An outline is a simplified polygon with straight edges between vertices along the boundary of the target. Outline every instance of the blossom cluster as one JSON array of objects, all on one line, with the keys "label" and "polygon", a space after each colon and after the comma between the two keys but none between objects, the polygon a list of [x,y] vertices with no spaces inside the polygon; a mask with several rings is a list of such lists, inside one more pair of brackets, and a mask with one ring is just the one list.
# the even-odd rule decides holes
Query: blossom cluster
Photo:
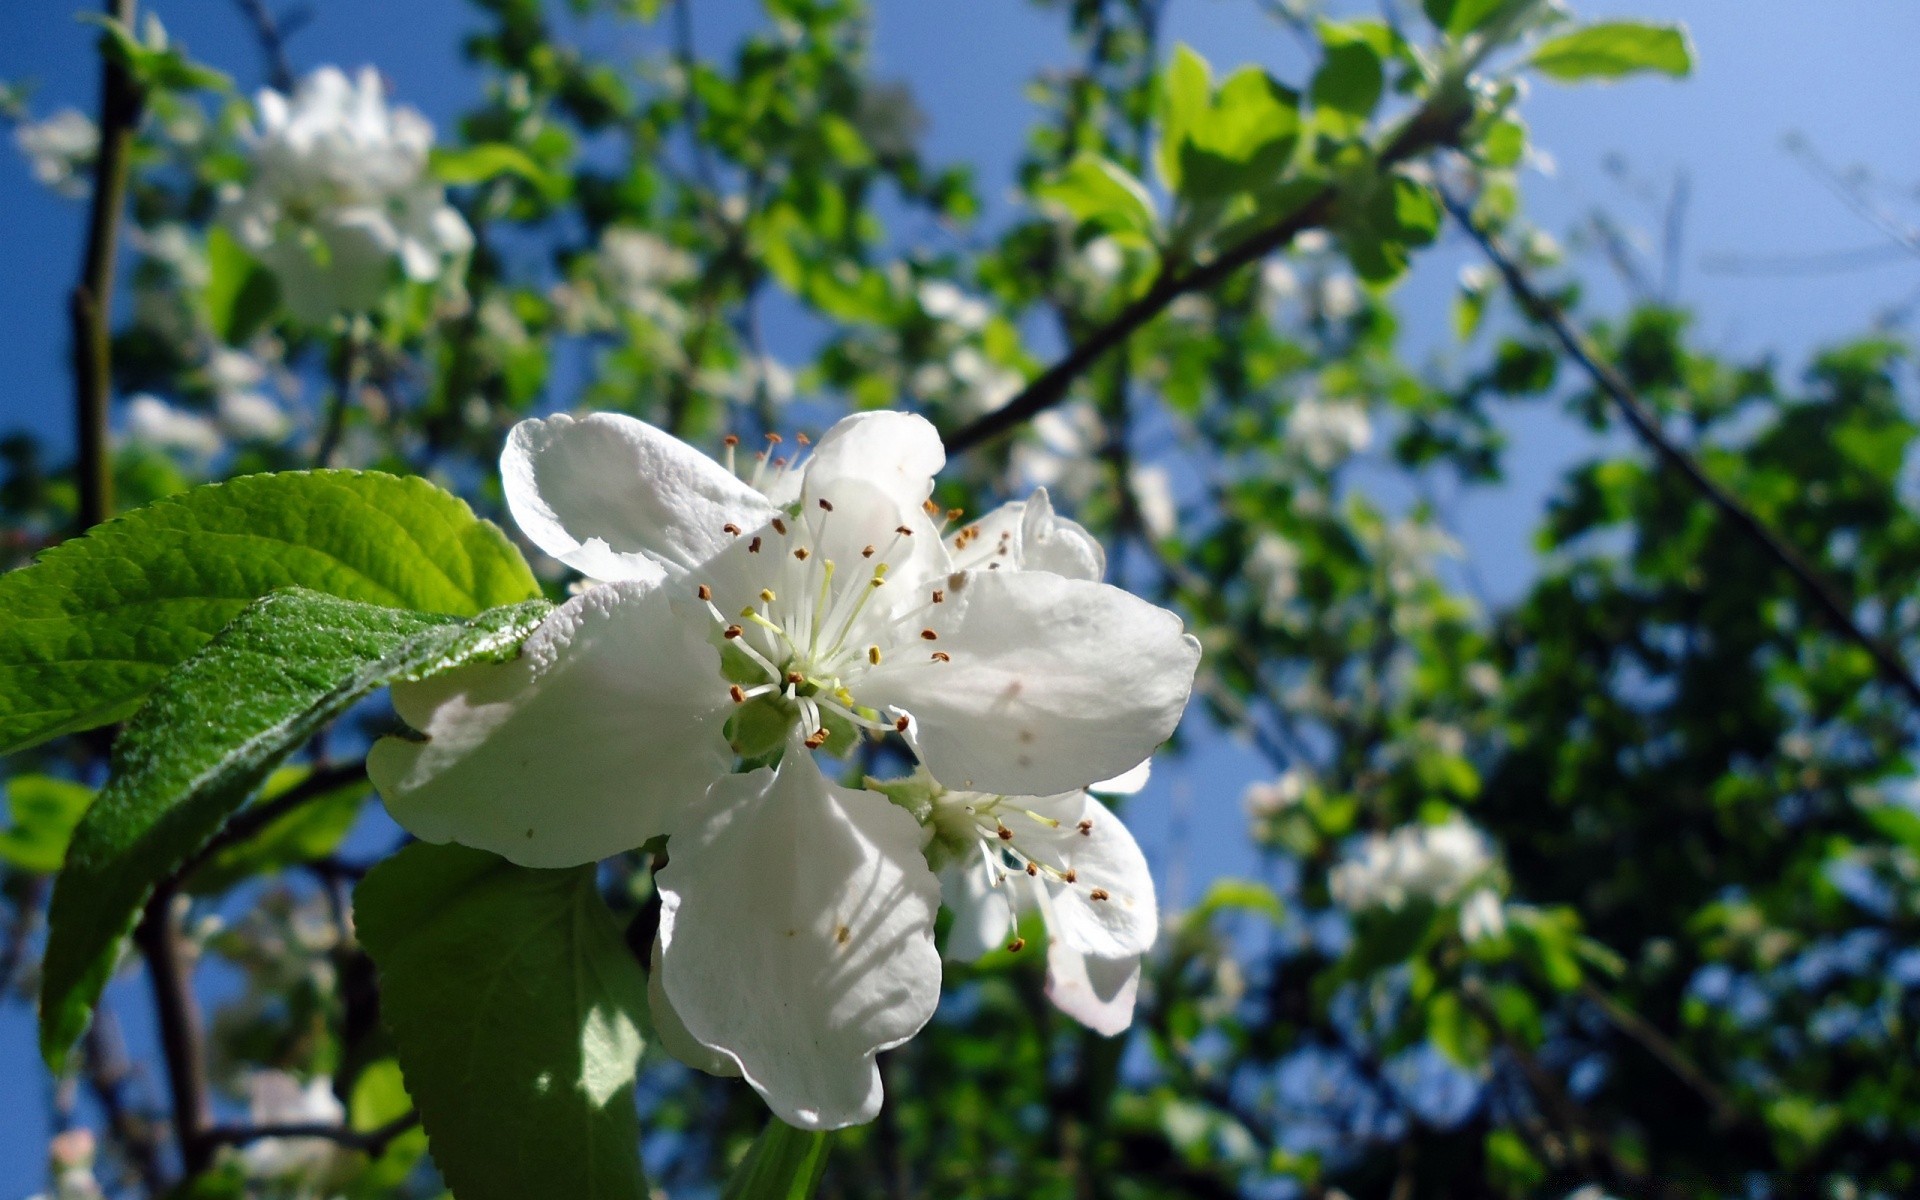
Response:
[{"label": "blossom cluster", "polygon": [[1461,900],[1461,928],[1468,940],[1497,935],[1504,926],[1498,893],[1491,881],[1498,860],[1492,843],[1485,834],[1461,818],[1454,817],[1438,824],[1409,824],[1385,833],[1369,834],[1330,874],[1329,885],[1335,903],[1355,914],[1375,909],[1398,910],[1413,902],[1445,906]]},{"label": "blossom cluster", "polygon": [[338,313],[369,311],[386,291],[396,267],[413,282],[433,282],[473,248],[471,231],[428,168],[434,127],[414,108],[388,105],[378,72],[367,67],[352,79],[335,67],[323,67],[303,79],[291,96],[265,89],[257,98],[258,127],[244,135],[253,165],[250,181],[223,194],[223,220],[235,237],[274,273],[289,311],[302,320],[318,323]]},{"label": "blossom cluster", "polygon": [[[968,523],[930,501],[945,454],[934,428],[917,415],[858,413],[788,455],[777,436],[741,478],[731,438],[725,466],[652,426],[614,413],[524,421],[511,432],[501,465],[513,519],[534,544],[590,581],[531,635],[515,662],[470,667],[394,689],[395,709],[420,736],[378,742],[368,767],[394,817],[423,840],[471,845],[536,868],[588,863],[665,837],[668,862],[655,876],[663,907],[650,977],[655,1027],[668,1051],[705,1071],[742,1075],[790,1125],[826,1129],[871,1119],[882,1101],[875,1055],[912,1037],[934,1013],[942,978],[933,925],[942,899],[955,913],[949,957],[1025,948],[1018,917],[1036,911],[1048,932],[1049,994],[1064,1011],[1109,1034],[1129,1024],[1141,958],[1158,932],[1153,882],[1138,844],[1088,788],[1127,791],[1181,719],[1200,652],[1176,615],[1102,582],[1105,554],[1085,529],[1054,512],[1043,489]],[[824,775],[813,752],[847,756],[866,739],[918,763],[908,777],[844,787]]]}]

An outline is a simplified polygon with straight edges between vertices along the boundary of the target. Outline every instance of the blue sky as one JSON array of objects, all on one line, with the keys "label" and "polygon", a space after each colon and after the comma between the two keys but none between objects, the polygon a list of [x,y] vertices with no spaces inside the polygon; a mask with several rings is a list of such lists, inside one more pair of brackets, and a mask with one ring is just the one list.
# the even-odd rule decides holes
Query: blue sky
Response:
[{"label": "blue sky", "polygon": [[[1526,179],[1529,207],[1543,226],[1561,231],[1598,206],[1630,226],[1656,230],[1661,214],[1611,177],[1604,164],[1617,155],[1662,194],[1683,171],[1691,186],[1679,299],[1698,309],[1702,336],[1717,349],[1741,354],[1770,350],[1791,365],[1819,342],[1863,330],[1878,312],[1920,290],[1920,255],[1840,275],[1733,275],[1705,269],[1712,258],[1846,251],[1885,242],[1783,149],[1783,137],[1798,133],[1830,164],[1866,167],[1905,195],[1903,215],[1920,219],[1920,143],[1909,128],[1920,102],[1910,49],[1920,42],[1920,8],[1905,0],[1653,0],[1640,4],[1587,0],[1582,15],[1639,15],[1687,21],[1699,50],[1699,74],[1685,85],[1655,79],[1579,90],[1536,83],[1525,112],[1556,169]],[[1037,68],[1068,56],[1059,16],[1016,0],[875,0],[881,73],[909,79],[930,119],[926,148],[932,159],[976,162],[984,192],[1003,195],[1032,109],[1022,90]],[[11,149],[0,152],[0,211],[6,214],[0,298],[0,427],[30,427],[61,446],[69,442],[64,303],[80,254],[81,208],[39,189]],[[398,96],[446,126],[477,90],[456,49],[472,10],[458,0],[314,0],[314,19],[291,43],[296,67],[374,62],[393,80]],[[1188,759],[1165,763],[1134,815],[1166,886],[1250,868],[1237,798],[1262,767],[1251,754],[1223,738],[1202,736]],[[1588,434],[1538,405],[1513,412],[1513,475],[1500,491],[1467,499],[1454,514],[1478,571],[1503,595],[1524,584],[1540,499],[1562,468],[1595,450]],[[95,81],[90,34],[58,0],[35,0],[0,7],[0,79],[37,81],[36,114],[69,104],[90,107]],[[44,1088],[32,1047],[31,1016],[16,1007],[0,1013],[0,1091],[19,1118],[0,1125],[0,1200],[31,1193],[42,1181]],[[1244,0],[1169,0],[1168,37],[1190,42],[1220,67],[1260,60],[1286,79],[1302,76],[1299,47]],[[173,34],[244,82],[263,75],[235,5],[223,0],[158,5]],[[1405,287],[1403,311],[1414,345],[1444,365],[1450,358],[1447,297],[1467,249],[1453,241],[1433,251]],[[702,49],[713,52],[753,19],[747,0],[702,0],[696,10]],[[144,987],[135,979],[111,993],[140,1054],[148,1047]],[[1587,271],[1598,306],[1616,305],[1624,294],[1598,269]]]}]

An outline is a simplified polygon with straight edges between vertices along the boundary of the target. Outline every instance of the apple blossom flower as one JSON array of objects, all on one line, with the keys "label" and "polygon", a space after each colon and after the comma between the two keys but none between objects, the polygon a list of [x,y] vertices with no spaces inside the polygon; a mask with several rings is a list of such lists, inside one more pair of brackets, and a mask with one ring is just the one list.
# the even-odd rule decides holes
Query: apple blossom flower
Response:
[{"label": "apple blossom flower", "polygon": [[521,422],[502,457],[506,492],[518,525],[542,549],[605,585],[583,592],[547,618],[513,663],[472,667],[393,690],[397,710],[426,740],[384,739],[369,764],[396,819],[427,841],[460,841],[535,867],[588,862],[672,832],[679,816],[742,756],[752,760],[778,751],[792,731],[811,749],[859,731],[904,733],[933,776],[953,788],[1046,796],[1115,775],[1143,761],[1172,731],[1184,707],[1200,651],[1174,615],[1111,586],[1042,569],[1001,569],[1026,553],[1001,522],[964,527],[952,538],[961,568],[924,507],[945,455],[930,424],[903,413],[863,413],[828,431],[805,463],[755,471],[769,497],[672,436],[615,413]]},{"label": "apple blossom flower", "polygon": [[1156,891],[1145,857],[1126,827],[1090,791],[1123,794],[1138,790],[1147,777],[1143,766],[1125,776],[1085,789],[1044,797],[1016,797],[946,790],[923,773],[910,780],[875,785],[914,806],[925,804],[932,837],[927,854],[939,870],[943,897],[955,916],[945,951],[950,958],[969,962],[1000,946],[1017,951],[1026,948],[1017,926],[1022,912],[1039,911],[1047,937],[1047,996],[1065,1013],[1103,1035],[1115,1036],[1131,1024],[1142,958],[1158,934]]},{"label": "apple blossom flower", "polygon": [[1365,407],[1354,401],[1329,401],[1307,394],[1297,400],[1286,420],[1286,440],[1314,467],[1323,471],[1331,469],[1353,455],[1367,449],[1372,442],[1372,428]]},{"label": "apple blossom flower", "polygon": [[87,171],[98,152],[99,136],[93,119],[76,109],[65,108],[39,121],[19,123],[15,131],[16,146],[27,159],[36,181],[66,198],[77,199],[87,195],[91,185]]},{"label": "apple blossom flower", "polygon": [[434,128],[416,109],[388,105],[377,71],[366,67],[353,80],[329,65],[304,78],[291,97],[266,89],[257,96],[259,127],[243,135],[254,162],[251,181],[224,194],[224,220],[239,240],[276,275],[287,308],[302,320],[318,323],[339,312],[363,312],[377,304],[397,265],[407,278],[422,283],[434,281],[472,248],[472,233],[428,168]]},{"label": "apple blossom flower", "polygon": [[[304,1083],[286,1071],[268,1069],[251,1071],[245,1079],[250,1122],[259,1126],[292,1125],[337,1125],[345,1122],[346,1110],[334,1093],[331,1078],[319,1075]],[[337,1143],[325,1138],[303,1137],[282,1137],[253,1140],[240,1153],[243,1170],[251,1179],[272,1180],[317,1173],[331,1166],[343,1152]]]},{"label": "apple blossom flower", "polygon": [[218,425],[206,417],[177,407],[149,393],[137,393],[127,400],[123,415],[124,436],[130,442],[166,451],[177,451],[194,460],[203,462],[216,456],[224,444]]},{"label": "apple blossom flower", "polygon": [[1485,883],[1496,864],[1495,850],[1486,835],[1457,815],[1437,824],[1410,824],[1384,834],[1370,834],[1331,873],[1329,883],[1335,902],[1352,913],[1378,908],[1396,909],[1418,901],[1442,906],[1454,902],[1475,885]]},{"label": "apple blossom flower", "polygon": [[1037,494],[945,535],[928,501],[945,453],[929,423],[903,413],[865,413],[842,420],[800,462],[764,454],[746,480],[660,430],[615,413],[521,422],[501,460],[508,504],[523,532],[545,551],[597,581],[550,615],[511,663],[472,666],[392,690],[396,710],[422,737],[382,739],[368,766],[395,819],[426,841],[459,841],[534,867],[585,863],[668,835],[656,1004],[666,1043],[692,1065],[740,1072],[790,1124],[824,1129],[870,1119],[880,1099],[872,1056],[918,1031],[938,998],[939,970],[931,933],[939,886],[920,854],[921,829],[881,796],[828,785],[810,751],[848,747],[860,733],[902,734],[932,779],[957,790],[1051,797],[1136,767],[1174,730],[1189,693],[1200,650],[1174,615],[1097,580],[1105,564],[1096,542]]},{"label": "apple blossom flower", "polygon": [[93,1173],[97,1149],[96,1138],[92,1131],[84,1127],[75,1127],[55,1135],[49,1142],[48,1165],[54,1183],[50,1193],[39,1193],[28,1200],[104,1200],[105,1194]]}]

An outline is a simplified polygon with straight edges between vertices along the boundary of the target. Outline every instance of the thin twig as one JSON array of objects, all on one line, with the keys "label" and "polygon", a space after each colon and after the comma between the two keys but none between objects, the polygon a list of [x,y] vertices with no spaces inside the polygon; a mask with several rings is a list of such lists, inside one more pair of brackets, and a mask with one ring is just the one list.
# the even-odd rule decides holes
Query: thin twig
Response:
[{"label": "thin twig", "polygon": [[330,398],[322,432],[312,464],[318,469],[330,466],[343,434],[346,414],[359,388],[364,366],[364,344],[368,333],[366,316],[355,313],[348,318],[348,329],[337,366],[333,394]]},{"label": "thin twig", "polygon": [[271,1138],[306,1138],[325,1139],[346,1148],[363,1152],[374,1158],[379,1157],[393,1140],[418,1126],[421,1120],[417,1111],[410,1112],[372,1130],[357,1130],[347,1126],[322,1123],[301,1123],[215,1126],[204,1130],[200,1137],[209,1148],[225,1145],[236,1147]]},{"label": "thin twig", "polygon": [[264,0],[236,0],[238,7],[253,28],[255,39],[267,64],[267,75],[270,86],[283,94],[292,92],[295,77],[285,43],[288,32]]},{"label": "thin twig", "polygon": [[[1341,195],[1338,183],[1328,182],[1271,226],[1252,235],[1207,262],[1164,271],[1147,290],[1019,392],[1009,402],[947,434],[943,439],[949,454],[958,454],[1015,428],[1064,400],[1073,381],[1184,294],[1211,290],[1243,268],[1288,245],[1299,234],[1324,224],[1333,214]],[[1375,158],[1382,170],[1454,142],[1471,112],[1448,94],[1416,110],[1385,143]]]},{"label": "thin twig", "polygon": [[212,1143],[205,1141],[204,1132],[211,1123],[211,1095],[206,1064],[204,1027],[172,908],[177,892],[173,885],[164,885],[151,897],[134,938],[147,964],[164,1057],[168,1070],[175,1134],[186,1176],[190,1179],[204,1172],[211,1162]]},{"label": "thin twig", "polygon": [[161,1195],[166,1181],[160,1146],[165,1128],[129,1103],[127,1091],[136,1074],[127,1053],[117,1017],[112,1007],[104,999],[96,1008],[82,1042],[83,1070],[88,1086],[106,1119],[107,1134],[117,1143],[126,1161],[132,1165],[149,1195]]},{"label": "thin twig", "polygon": [[[122,60],[103,50],[98,153],[94,167],[86,247],[79,281],[71,293],[69,304],[72,331],[81,530],[92,527],[110,517],[114,507],[109,427],[111,388],[111,313],[120,225],[130,174],[130,142],[144,106],[144,97]],[[112,20],[130,27],[135,17],[135,0],[106,0],[106,14]]]},{"label": "thin twig", "polygon": [[1656,414],[1641,400],[1627,380],[1603,358],[1586,336],[1573,326],[1557,305],[1533,287],[1524,270],[1490,233],[1480,227],[1458,197],[1443,190],[1443,202],[1451,215],[1476,241],[1527,318],[1554,338],[1564,351],[1615,404],[1633,432],[1670,468],[1680,473],[1730,524],[1790,575],[1837,632],[1869,652],[1883,678],[1920,710],[1920,683],[1895,651],[1863,627],[1854,615],[1854,605],[1792,546],[1781,538],[1735,496],[1711,478],[1687,452],[1667,437]]},{"label": "thin twig", "polygon": [[243,810],[180,868],[173,875],[174,880],[183,880],[223,850],[251,839],[273,823],[306,803],[365,778],[365,762],[351,763],[317,768],[306,778],[283,794]]},{"label": "thin twig", "polygon": [[1738,1107],[1684,1052],[1643,1016],[1590,981],[1582,983],[1582,995],[1595,1004],[1614,1027],[1643,1049],[1702,1099],[1712,1111],[1715,1128],[1726,1129],[1741,1124],[1744,1118]]}]

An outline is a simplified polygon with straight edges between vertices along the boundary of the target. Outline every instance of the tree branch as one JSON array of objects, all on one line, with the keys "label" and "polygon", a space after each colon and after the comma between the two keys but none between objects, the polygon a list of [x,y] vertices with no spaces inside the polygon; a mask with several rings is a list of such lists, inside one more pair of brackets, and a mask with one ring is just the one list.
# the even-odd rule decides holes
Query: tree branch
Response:
[{"label": "tree branch", "polygon": [[189,859],[173,876],[174,881],[184,880],[206,862],[223,850],[251,839],[273,823],[298,808],[326,794],[365,778],[365,766],[363,760],[335,766],[317,768],[305,779],[282,794],[241,811],[196,854]]},{"label": "tree branch", "polygon": [[[111,516],[114,505],[109,427],[111,388],[111,314],[120,221],[130,174],[129,153],[132,134],[143,109],[144,97],[123,63],[103,49],[98,152],[94,167],[86,246],[79,280],[70,295],[69,306],[74,370],[80,529],[90,528]],[[130,26],[135,16],[135,0],[106,0],[106,14],[111,20]]]},{"label": "tree branch", "polygon": [[1568,319],[1556,304],[1533,287],[1522,268],[1489,232],[1479,227],[1459,198],[1443,189],[1442,198],[1447,210],[1480,247],[1529,321],[1554,338],[1564,351],[1614,403],[1633,432],[1665,465],[1681,474],[1731,525],[1789,574],[1837,632],[1869,652],[1884,680],[1903,693],[1916,709],[1920,709],[1920,682],[1898,655],[1857,621],[1852,603],[1792,546],[1783,540],[1735,496],[1712,479],[1686,451],[1667,437],[1656,414],[1641,400],[1624,376],[1602,359],[1596,347]]},{"label": "tree branch", "polygon": [[372,1130],[357,1130],[347,1126],[319,1123],[303,1123],[215,1126],[204,1130],[200,1137],[210,1149],[222,1145],[243,1146],[262,1140],[276,1138],[315,1138],[328,1140],[348,1149],[359,1151],[378,1158],[393,1140],[418,1126],[421,1120],[417,1111],[410,1112]]},{"label": "tree branch", "polygon": [[271,88],[288,95],[294,90],[295,76],[285,44],[288,31],[268,6],[265,0],[236,0],[237,5],[253,29],[257,43],[267,66],[267,78]]},{"label": "tree branch", "polygon": [[171,1095],[175,1132],[186,1176],[191,1180],[210,1165],[213,1146],[203,1134],[211,1122],[211,1103],[201,1015],[172,911],[177,892],[171,883],[156,890],[135,933],[135,940],[147,964]]},{"label": "tree branch", "polygon": [[[1277,223],[1252,235],[1211,260],[1180,270],[1165,270],[1146,291],[1020,391],[1008,403],[946,434],[943,440],[949,453],[955,455],[1011,430],[1064,400],[1073,381],[1185,293],[1213,289],[1241,269],[1288,245],[1299,234],[1324,224],[1334,213],[1340,194],[1339,184],[1329,181]],[[1472,111],[1449,92],[1415,111],[1386,142],[1375,158],[1382,170],[1454,142]]]}]

